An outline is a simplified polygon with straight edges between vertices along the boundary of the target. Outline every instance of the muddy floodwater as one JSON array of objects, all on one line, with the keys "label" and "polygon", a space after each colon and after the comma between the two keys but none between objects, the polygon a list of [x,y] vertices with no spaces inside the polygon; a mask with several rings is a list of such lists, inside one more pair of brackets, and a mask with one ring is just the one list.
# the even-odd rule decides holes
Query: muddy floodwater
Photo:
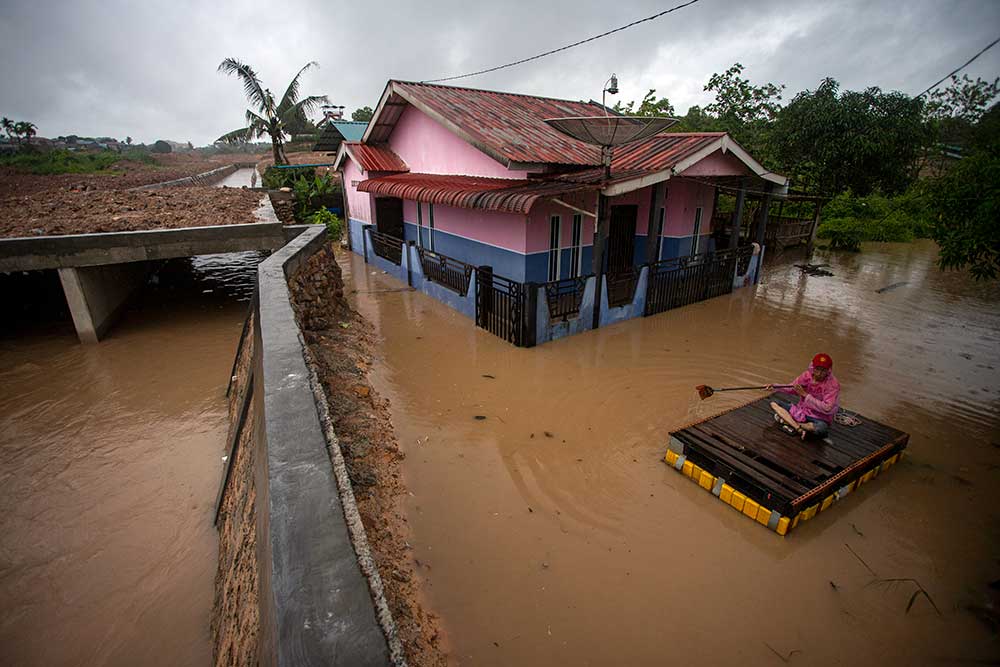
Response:
[{"label": "muddy floodwater", "polygon": [[217,537],[212,523],[227,430],[225,392],[233,355],[247,309],[258,252],[171,261],[99,345],[78,345],[54,272],[0,277],[0,284],[9,316],[0,332],[0,505],[3,509],[0,557],[0,665],[207,665],[211,663],[210,615],[217,558]]},{"label": "muddy floodwater", "polygon": [[[430,608],[441,616],[455,665],[944,664],[998,659],[1000,645],[988,626],[991,583],[1000,577],[1000,284],[975,284],[966,274],[938,272],[933,243],[867,245],[862,254],[817,254],[812,261],[828,263],[833,276],[807,276],[788,262],[771,267],[762,285],[703,303],[524,350],[508,345],[422,293],[399,291],[400,285],[354,256],[343,258],[347,291],[385,339],[372,384],[391,401],[395,430],[404,453],[405,505],[417,567]],[[782,538],[733,511],[662,463],[668,430],[730,408],[756,394],[721,394],[700,402],[694,385],[739,386],[791,380],[819,350],[832,355],[845,406],[912,434],[905,462]],[[940,613],[921,595],[906,612],[916,584],[884,579],[913,579],[927,591]]]},{"label": "muddy floodwater", "polygon": [[242,168],[237,170],[216,184],[219,187],[229,187],[233,188],[248,187],[253,187],[259,179],[252,179],[256,169],[248,168]]}]

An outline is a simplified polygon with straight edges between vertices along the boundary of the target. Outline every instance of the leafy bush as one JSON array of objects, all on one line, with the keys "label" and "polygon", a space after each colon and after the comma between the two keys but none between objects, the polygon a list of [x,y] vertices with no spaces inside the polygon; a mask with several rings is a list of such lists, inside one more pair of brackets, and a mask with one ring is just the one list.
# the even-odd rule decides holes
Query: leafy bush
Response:
[{"label": "leafy bush", "polygon": [[164,140],[157,140],[153,145],[151,149],[153,153],[167,154],[172,152],[172,146]]},{"label": "leafy bush", "polygon": [[311,214],[307,219],[308,224],[321,224],[326,226],[329,238],[333,241],[339,241],[343,231],[343,224],[340,218],[328,210],[324,208]]},{"label": "leafy bush", "polygon": [[856,197],[848,191],[834,198],[823,208],[820,226],[817,232],[818,238],[829,239],[833,249],[859,250],[861,242],[867,241],[886,242],[905,242],[928,237],[932,227],[933,219],[926,202],[926,194],[918,185],[897,197],[889,198],[877,193],[864,197]]},{"label": "leafy bush", "polygon": [[312,213],[333,204],[339,191],[339,183],[335,181],[331,175],[327,173],[322,175],[315,175],[311,177],[301,177],[294,182],[292,186],[295,202],[295,214],[297,219],[304,220]]},{"label": "leafy bush", "polygon": [[70,173],[91,173],[108,169],[121,159],[120,155],[111,151],[95,152],[76,152],[65,150],[54,150],[45,152],[31,151],[23,151],[13,155],[0,157],[0,165],[13,167],[19,171],[42,175],[48,175]]},{"label": "leafy bush", "polygon": [[262,181],[265,188],[272,189],[279,189],[283,187],[287,187],[292,188],[296,180],[302,177],[312,178],[315,172],[315,168],[309,167],[277,168],[272,166],[267,168],[263,175]]}]

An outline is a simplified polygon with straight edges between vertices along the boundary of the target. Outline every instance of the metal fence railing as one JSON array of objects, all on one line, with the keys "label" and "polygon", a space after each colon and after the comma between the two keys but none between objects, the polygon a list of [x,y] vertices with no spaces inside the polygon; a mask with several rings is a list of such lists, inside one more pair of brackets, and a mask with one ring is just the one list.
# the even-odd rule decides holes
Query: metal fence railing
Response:
[{"label": "metal fence railing", "polygon": [[647,316],[732,292],[736,267],[742,249],[706,253],[664,260],[650,265],[645,312]]},{"label": "metal fence railing", "polygon": [[452,290],[462,296],[467,294],[471,276],[474,270],[473,266],[442,254],[420,247],[418,252],[424,276],[428,279]]},{"label": "metal fence railing", "polygon": [[402,257],[403,240],[377,231],[373,228],[369,231],[372,242],[373,250],[376,255],[397,265],[401,265]]},{"label": "metal fence railing", "polygon": [[551,321],[566,320],[575,317],[579,314],[587,281],[592,276],[582,276],[547,282],[540,285],[544,288]]},{"label": "metal fence railing", "polygon": [[633,301],[638,278],[641,271],[641,267],[632,267],[630,270],[606,275],[605,278],[607,284],[608,302],[610,307],[618,307],[626,305]]}]

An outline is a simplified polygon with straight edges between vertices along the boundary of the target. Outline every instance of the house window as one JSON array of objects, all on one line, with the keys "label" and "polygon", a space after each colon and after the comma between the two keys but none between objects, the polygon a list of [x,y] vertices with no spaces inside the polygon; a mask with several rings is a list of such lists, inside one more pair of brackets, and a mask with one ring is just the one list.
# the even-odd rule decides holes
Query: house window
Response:
[{"label": "house window", "polygon": [[570,277],[577,277],[581,275],[582,263],[582,250],[581,246],[582,234],[582,214],[574,214],[572,221],[572,235],[570,259]]},{"label": "house window", "polygon": [[693,232],[691,255],[698,254],[701,235],[702,207],[697,207],[695,210],[695,216]]},{"label": "house window", "polygon": [[433,204],[428,204],[428,208],[429,228],[428,232],[429,236],[429,246],[431,251],[434,252],[435,250],[434,235],[434,211]]},{"label": "house window", "polygon": [[560,280],[560,253],[559,248],[561,220],[561,216],[550,216],[550,242],[548,254],[548,281]]},{"label": "house window", "polygon": [[660,261],[662,254],[663,235],[665,219],[665,207],[661,207],[659,210],[656,237],[656,252],[654,261]]},{"label": "house window", "polygon": [[416,202],[417,214],[417,242],[418,246],[423,247],[423,237],[422,214],[422,202]]}]

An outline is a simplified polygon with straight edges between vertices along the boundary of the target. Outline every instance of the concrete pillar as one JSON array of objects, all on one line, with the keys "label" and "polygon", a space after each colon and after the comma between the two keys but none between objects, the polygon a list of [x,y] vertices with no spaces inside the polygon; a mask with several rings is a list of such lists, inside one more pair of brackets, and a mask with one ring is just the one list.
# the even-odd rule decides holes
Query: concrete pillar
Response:
[{"label": "concrete pillar", "polygon": [[70,268],[60,268],[58,272],[79,339],[84,343],[96,343],[105,335],[130,296],[143,285],[152,269],[152,262],[133,262],[132,263]]},{"label": "concrete pillar", "polygon": [[660,259],[656,254],[657,247],[659,244],[659,238],[657,235],[660,210],[664,203],[666,188],[666,182],[662,182],[653,186],[651,195],[650,214],[649,212],[646,242],[646,252],[645,263],[654,263]]}]

